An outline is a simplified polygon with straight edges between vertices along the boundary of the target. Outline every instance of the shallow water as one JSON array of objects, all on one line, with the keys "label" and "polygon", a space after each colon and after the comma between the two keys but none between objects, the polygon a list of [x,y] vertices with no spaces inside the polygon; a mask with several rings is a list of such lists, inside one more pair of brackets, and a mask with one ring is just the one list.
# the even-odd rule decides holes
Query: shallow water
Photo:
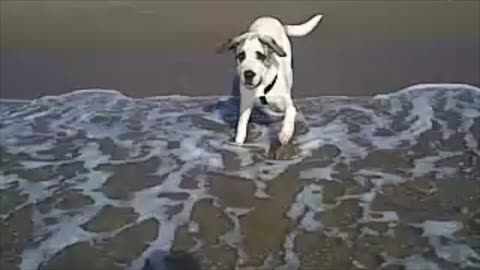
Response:
[{"label": "shallow water", "polygon": [[480,149],[480,89],[469,85],[436,85],[418,85],[394,93],[370,98],[326,97],[296,100],[296,104],[303,115],[298,120],[296,135],[291,145],[279,147],[274,140],[279,128],[279,120],[267,118],[259,112],[254,113],[247,145],[241,147],[230,144],[236,117],[236,99],[224,97],[207,97],[199,98],[176,96],[134,99],[106,90],[86,90],[29,101],[3,100],[0,107],[1,165],[0,200],[1,264],[9,269],[344,269],[480,269]]}]

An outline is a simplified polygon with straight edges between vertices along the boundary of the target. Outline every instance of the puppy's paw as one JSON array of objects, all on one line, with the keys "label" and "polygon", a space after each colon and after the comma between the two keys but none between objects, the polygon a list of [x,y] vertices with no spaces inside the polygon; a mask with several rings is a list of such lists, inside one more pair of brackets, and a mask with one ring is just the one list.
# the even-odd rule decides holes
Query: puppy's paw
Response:
[{"label": "puppy's paw", "polygon": [[278,138],[279,138],[279,142],[283,145],[286,145],[291,139],[293,135],[294,131],[294,125],[292,124],[293,125],[287,124],[289,125],[284,125],[284,126],[281,131]]},{"label": "puppy's paw", "polygon": [[234,142],[236,141],[227,141],[226,144],[227,146],[235,148],[241,147],[245,144]]},{"label": "puppy's paw", "polygon": [[245,135],[241,136],[243,135],[237,135],[235,138],[235,139],[234,143],[238,145],[240,145],[244,144],[245,140],[246,140],[246,136]]}]

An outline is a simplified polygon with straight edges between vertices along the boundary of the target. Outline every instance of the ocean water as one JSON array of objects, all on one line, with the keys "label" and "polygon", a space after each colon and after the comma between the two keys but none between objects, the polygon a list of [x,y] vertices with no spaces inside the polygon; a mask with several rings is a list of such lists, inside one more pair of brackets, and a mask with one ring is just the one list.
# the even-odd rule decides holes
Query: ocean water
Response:
[{"label": "ocean water", "polygon": [[0,264],[3,269],[370,269],[444,270],[480,268],[480,89],[469,85],[451,84],[424,84],[410,87],[391,94],[372,97],[320,97],[295,100],[299,111],[296,134],[290,146],[280,147],[275,142],[280,124],[279,119],[272,119],[258,111],[253,116],[247,143],[241,147],[231,143],[237,114],[237,99],[229,97],[196,97],[174,96],[133,99],[113,90],[82,90],[59,96],[50,96],[30,101],[2,100],[0,104],[0,215],[1,247]]}]

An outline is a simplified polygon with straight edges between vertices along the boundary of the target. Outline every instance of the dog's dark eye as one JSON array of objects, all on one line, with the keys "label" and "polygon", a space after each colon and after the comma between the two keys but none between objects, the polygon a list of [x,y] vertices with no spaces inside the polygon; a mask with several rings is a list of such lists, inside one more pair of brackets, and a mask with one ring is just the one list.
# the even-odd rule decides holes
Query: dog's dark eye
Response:
[{"label": "dog's dark eye", "polygon": [[236,55],[236,59],[240,62],[242,62],[245,58],[245,52],[241,52]]},{"label": "dog's dark eye", "polygon": [[261,61],[264,61],[266,59],[266,55],[260,52],[256,52],[257,59]]}]

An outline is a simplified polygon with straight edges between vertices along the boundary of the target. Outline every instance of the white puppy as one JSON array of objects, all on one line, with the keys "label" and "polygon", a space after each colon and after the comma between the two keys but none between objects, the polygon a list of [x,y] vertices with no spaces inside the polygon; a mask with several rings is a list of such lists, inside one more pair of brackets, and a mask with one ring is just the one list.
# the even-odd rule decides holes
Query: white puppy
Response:
[{"label": "white puppy", "polygon": [[275,115],[283,115],[282,128],[278,137],[281,144],[287,144],[292,137],[295,127],[296,108],[293,103],[291,92],[293,81],[291,46],[288,36],[304,36],[311,32],[321,20],[322,15],[315,15],[305,23],[298,25],[283,25],[278,19],[270,17],[262,17],[255,20],[250,26],[247,32],[228,40],[219,47],[218,52],[229,50],[235,51],[236,69],[239,77],[240,101],[240,107],[235,140],[239,144],[243,144],[246,138],[248,124],[253,107],[258,104],[265,112]]}]

